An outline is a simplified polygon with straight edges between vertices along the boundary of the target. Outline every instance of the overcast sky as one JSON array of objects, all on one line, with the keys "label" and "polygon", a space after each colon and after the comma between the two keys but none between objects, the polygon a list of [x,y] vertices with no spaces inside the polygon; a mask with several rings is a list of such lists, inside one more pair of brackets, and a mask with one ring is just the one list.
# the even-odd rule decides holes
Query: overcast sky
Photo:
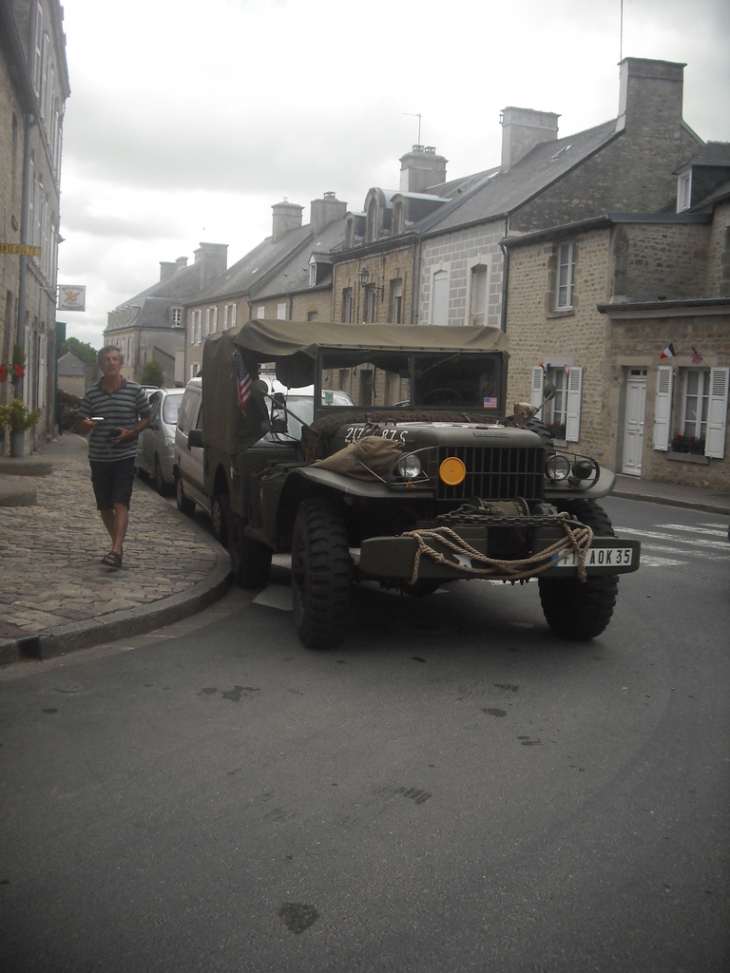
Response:
[{"label": "overcast sky", "polygon": [[[192,255],[201,241],[228,244],[229,266],[271,232],[271,205],[285,198],[305,206],[304,221],[309,221],[309,202],[330,190],[359,212],[369,187],[398,188],[400,158],[418,139],[418,113],[422,114],[421,141],[448,158],[447,179],[499,165],[501,147],[500,110],[510,105],[560,113],[560,138],[617,116],[621,0],[372,0],[360,5],[343,0],[131,0],[116,5],[102,0],[63,0],[71,92],[64,127],[59,283],[87,285],[87,312],[62,312],[69,334],[100,347],[107,312],[159,280],[159,262]],[[704,140],[730,141],[730,3],[726,0],[624,0],[623,55],[685,62],[684,119]]]}]

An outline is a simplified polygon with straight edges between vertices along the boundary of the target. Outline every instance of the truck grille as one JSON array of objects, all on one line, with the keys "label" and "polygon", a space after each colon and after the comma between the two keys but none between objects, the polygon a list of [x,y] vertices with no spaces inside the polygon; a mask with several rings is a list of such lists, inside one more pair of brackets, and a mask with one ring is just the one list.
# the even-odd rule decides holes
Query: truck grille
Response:
[{"label": "truck grille", "polygon": [[530,501],[540,500],[543,496],[544,468],[544,448],[488,448],[467,446],[469,447],[441,447],[438,452],[438,464],[448,457],[457,457],[464,462],[467,472],[465,480],[456,487],[447,486],[439,478],[437,496],[438,500],[466,500],[476,497],[486,500],[508,500],[520,497]]}]

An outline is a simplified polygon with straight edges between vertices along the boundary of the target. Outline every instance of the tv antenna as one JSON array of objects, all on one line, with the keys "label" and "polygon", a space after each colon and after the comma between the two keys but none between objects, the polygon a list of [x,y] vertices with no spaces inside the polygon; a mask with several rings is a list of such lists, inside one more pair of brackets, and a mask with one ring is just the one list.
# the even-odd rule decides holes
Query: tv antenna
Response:
[{"label": "tv antenna", "polygon": [[412,117],[418,117],[418,131],[417,144],[420,145],[421,143],[421,119],[422,117],[420,113],[415,113],[403,112],[403,114]]}]

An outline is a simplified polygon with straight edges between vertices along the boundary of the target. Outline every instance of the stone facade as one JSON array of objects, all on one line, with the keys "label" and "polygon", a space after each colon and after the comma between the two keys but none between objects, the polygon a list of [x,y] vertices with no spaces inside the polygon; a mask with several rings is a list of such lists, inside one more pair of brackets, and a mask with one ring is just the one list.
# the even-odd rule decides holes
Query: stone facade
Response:
[{"label": "stone facade", "polygon": [[[570,449],[590,455],[611,469],[653,480],[730,490],[730,440],[726,404],[722,423],[724,443],[711,442],[707,432],[710,410],[716,421],[730,373],[730,296],[712,299],[704,296],[709,267],[719,265],[711,241],[725,241],[708,214],[654,218],[605,217],[588,226],[578,223],[506,241],[510,266],[506,325],[511,347],[508,401],[540,400],[543,372],[560,387],[557,399],[545,405],[545,419],[550,422],[557,408],[562,420],[569,411],[567,391],[571,376],[581,376],[572,407],[577,410],[579,434],[564,444]],[[570,309],[555,311],[556,264],[559,247],[573,245],[574,291]],[[686,420],[697,412],[687,398],[698,384],[707,415],[688,430]],[[716,210],[715,221],[724,226],[728,211],[723,205]],[[660,358],[669,345],[674,349],[674,357]]]},{"label": "stone facade", "polygon": [[66,61],[61,7],[58,0],[0,0],[0,231],[3,243],[41,249],[37,254],[0,254],[0,352],[3,364],[12,361],[14,344],[21,345],[25,358],[25,379],[13,387],[10,382],[0,385],[0,403],[20,393],[30,409],[40,408],[43,415],[29,437],[43,442],[54,430],[57,254],[60,211],[60,182],[62,129],[65,104],[70,92]]},{"label": "stone facade", "polygon": [[[501,328],[503,277],[503,259],[499,242],[506,234],[506,221],[501,220],[455,232],[443,237],[427,238],[422,241],[419,324],[441,323],[451,325],[475,324],[475,267],[485,266],[486,279],[486,307],[478,323]],[[434,321],[433,293],[435,273],[444,272],[448,275],[448,308],[446,321]]]},{"label": "stone facade", "polygon": [[[360,252],[347,251],[333,258],[332,321],[348,323],[394,323],[409,324],[414,323],[414,313],[416,305],[414,292],[417,252],[415,239],[409,239],[404,242],[365,248]],[[361,278],[367,270],[367,281],[362,283]]]}]

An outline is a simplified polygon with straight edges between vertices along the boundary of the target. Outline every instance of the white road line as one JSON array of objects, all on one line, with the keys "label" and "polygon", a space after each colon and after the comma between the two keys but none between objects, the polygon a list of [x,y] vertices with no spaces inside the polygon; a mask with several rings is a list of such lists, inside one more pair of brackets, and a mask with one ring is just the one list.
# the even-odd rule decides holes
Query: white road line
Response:
[{"label": "white road line", "polygon": [[646,555],[642,552],[640,566],[640,568],[649,567],[656,567],[677,566],[685,564],[687,562],[676,560]]},{"label": "white road line", "polygon": [[623,534],[643,538],[654,539],[662,541],[671,541],[678,543],[686,544],[701,548],[710,548],[727,551],[728,547],[728,542],[716,541],[705,539],[695,541],[656,531],[650,531],[624,527],[616,527],[615,529],[619,537]]},{"label": "white road line", "polygon": [[727,527],[717,529],[708,527],[694,527],[677,524],[664,524],[662,528],[669,530],[676,530],[690,532],[701,535],[703,534],[722,537],[725,538],[727,535]]}]

